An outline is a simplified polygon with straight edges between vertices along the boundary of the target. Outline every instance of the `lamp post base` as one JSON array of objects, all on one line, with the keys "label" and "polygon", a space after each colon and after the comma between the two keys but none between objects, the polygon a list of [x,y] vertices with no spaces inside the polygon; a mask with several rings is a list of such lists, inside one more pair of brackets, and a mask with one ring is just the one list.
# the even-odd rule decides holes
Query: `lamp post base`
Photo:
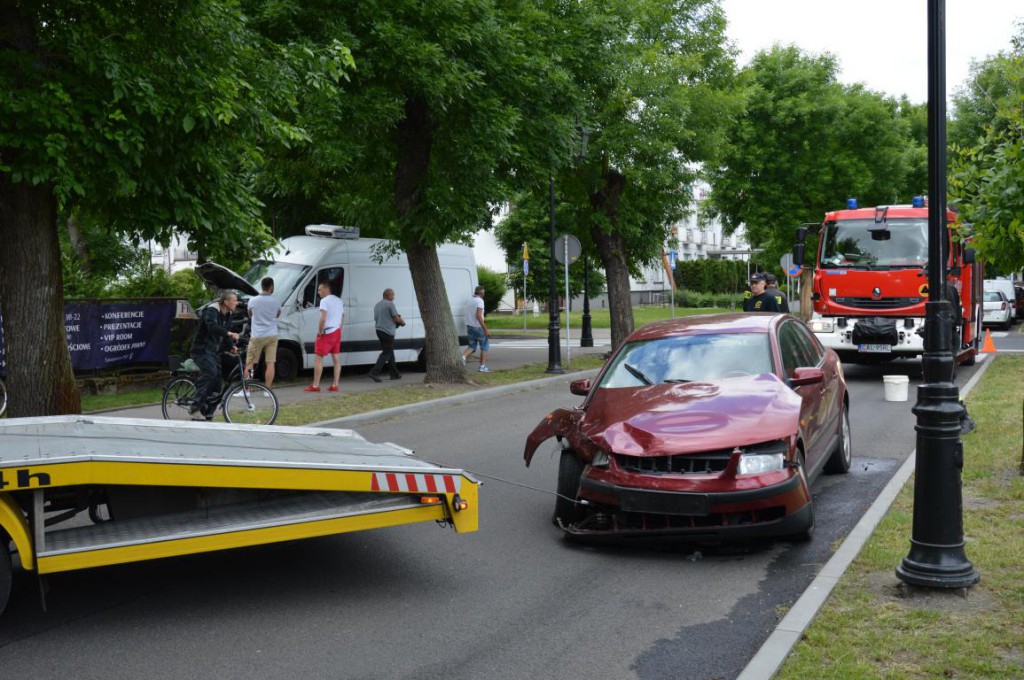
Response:
[{"label": "lamp post base", "polygon": [[935,588],[966,588],[977,584],[981,577],[966,556],[962,543],[958,545],[940,546],[920,544],[912,540],[910,551],[896,570],[897,577],[902,581],[911,585]]}]

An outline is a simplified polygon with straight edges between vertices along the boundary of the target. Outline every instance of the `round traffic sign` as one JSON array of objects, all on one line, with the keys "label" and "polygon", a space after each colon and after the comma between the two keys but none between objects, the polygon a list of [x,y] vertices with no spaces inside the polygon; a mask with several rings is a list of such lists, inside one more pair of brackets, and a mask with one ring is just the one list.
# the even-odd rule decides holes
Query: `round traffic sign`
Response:
[{"label": "round traffic sign", "polygon": [[580,257],[582,250],[580,242],[575,236],[564,234],[555,240],[554,247],[554,257],[558,263],[565,264],[568,255],[568,264],[572,264]]}]

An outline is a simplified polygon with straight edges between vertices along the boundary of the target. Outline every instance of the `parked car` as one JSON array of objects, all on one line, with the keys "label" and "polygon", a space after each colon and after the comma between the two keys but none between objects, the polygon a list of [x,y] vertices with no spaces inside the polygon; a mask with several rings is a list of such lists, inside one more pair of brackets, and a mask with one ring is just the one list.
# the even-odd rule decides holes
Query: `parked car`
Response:
[{"label": "parked car", "polygon": [[1011,325],[1011,304],[1007,299],[1003,292],[994,290],[986,290],[983,295],[983,326],[997,325],[1005,329],[1009,329]]},{"label": "parked car", "polygon": [[852,459],[848,395],[841,365],[835,351],[823,347],[803,322],[785,314],[724,314],[683,318],[649,324],[630,335],[595,378],[571,382],[570,392],[587,397],[579,407],[558,409],[546,416],[527,438],[524,455],[528,466],[541,442],[555,436],[561,447],[554,523],[575,537],[630,537],[676,535],[697,539],[727,539],[768,536],[808,539],[815,524],[810,486],[821,472],[847,473]]},{"label": "parked car", "polygon": [[1002,293],[1007,301],[1011,303],[1010,308],[1010,320],[1011,324],[1016,322],[1018,318],[1017,312],[1015,304],[1016,295],[1013,281],[1006,279],[985,279],[983,282],[983,288],[984,292],[993,291],[998,291]]},{"label": "parked car", "polygon": [[1016,313],[1018,319],[1024,319],[1024,285],[1016,283],[1014,284],[1015,296],[1015,302],[1014,302]]}]

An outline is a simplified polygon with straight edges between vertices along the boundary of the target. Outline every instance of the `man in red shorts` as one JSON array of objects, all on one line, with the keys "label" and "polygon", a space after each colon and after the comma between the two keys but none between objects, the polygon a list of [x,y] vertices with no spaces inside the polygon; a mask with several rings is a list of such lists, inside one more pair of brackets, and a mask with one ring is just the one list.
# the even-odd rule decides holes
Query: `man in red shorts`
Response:
[{"label": "man in red shorts", "polygon": [[341,369],[340,356],[341,336],[344,313],[344,306],[342,300],[332,292],[328,282],[324,281],[318,284],[318,293],[320,297],[320,316],[315,344],[315,358],[313,382],[303,391],[312,392],[321,392],[320,381],[323,369],[323,358],[330,353],[333,363],[333,381],[328,391],[337,392]]}]

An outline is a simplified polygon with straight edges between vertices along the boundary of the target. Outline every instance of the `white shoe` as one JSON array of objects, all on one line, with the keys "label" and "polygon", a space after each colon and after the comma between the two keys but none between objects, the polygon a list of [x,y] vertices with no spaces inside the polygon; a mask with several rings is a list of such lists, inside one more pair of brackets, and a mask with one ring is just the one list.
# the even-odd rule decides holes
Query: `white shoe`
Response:
[{"label": "white shoe", "polygon": [[460,355],[461,362],[464,367],[466,364],[466,359],[465,355]]},{"label": "white shoe", "polygon": [[490,368],[487,366],[482,364],[479,368],[477,372],[488,373],[492,372]]}]

